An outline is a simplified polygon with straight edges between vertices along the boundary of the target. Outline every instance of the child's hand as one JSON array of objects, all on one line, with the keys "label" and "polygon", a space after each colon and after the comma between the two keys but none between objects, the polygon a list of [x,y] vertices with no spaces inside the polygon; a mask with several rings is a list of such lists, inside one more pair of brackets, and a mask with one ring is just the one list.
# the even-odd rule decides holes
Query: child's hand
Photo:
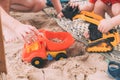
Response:
[{"label": "child's hand", "polygon": [[[33,39],[37,39],[35,38],[39,35],[39,31],[34,27],[30,25],[26,25],[22,24],[24,25],[20,27],[16,27],[15,30],[16,34],[17,32],[18,38],[19,38],[25,41],[29,41],[29,40]],[[30,39],[29,39],[26,37],[30,37]],[[27,40],[25,39],[27,38]]]},{"label": "child's hand", "polygon": [[75,0],[77,1],[73,0],[69,2],[71,4],[69,5],[73,7],[71,8],[78,7],[80,11],[93,11],[94,7],[94,4],[87,1],[81,1]]},{"label": "child's hand", "polygon": [[111,19],[103,19],[102,21],[101,19],[99,26],[98,25],[98,30],[103,33],[107,33],[109,31],[114,27],[110,20]]},{"label": "child's hand", "polygon": [[76,0],[70,0],[70,2],[69,3],[72,8],[78,7],[80,3],[80,1]]},{"label": "child's hand", "polygon": [[40,35],[39,31],[34,27],[30,25],[21,24],[19,25],[18,26],[13,28],[13,25],[12,27],[8,27],[4,26],[3,29],[3,33],[5,41],[5,42],[9,42],[16,41],[19,39],[25,42],[27,42],[27,43],[37,39],[37,36]]},{"label": "child's hand", "polygon": [[57,16],[58,18],[62,18],[64,16],[62,12],[58,13]]}]

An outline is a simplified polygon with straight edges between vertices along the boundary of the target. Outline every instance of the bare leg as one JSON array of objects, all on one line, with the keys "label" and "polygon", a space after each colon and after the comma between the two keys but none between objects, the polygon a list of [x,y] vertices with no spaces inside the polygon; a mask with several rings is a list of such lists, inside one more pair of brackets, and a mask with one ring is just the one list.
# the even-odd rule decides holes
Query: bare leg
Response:
[{"label": "bare leg", "polygon": [[34,12],[39,11],[45,7],[46,5],[46,0],[12,0],[11,3],[11,9],[19,11],[33,11]]},{"label": "bare leg", "polygon": [[112,11],[114,16],[116,16],[120,14],[120,3],[116,3],[112,5]]},{"label": "bare leg", "polygon": [[[120,8],[119,10],[120,4],[120,3],[116,3],[112,5],[111,10],[112,11],[108,13],[113,15],[110,17],[113,17],[109,19],[105,19],[101,21],[100,22],[100,23],[98,27],[99,31],[103,32],[101,33],[106,33],[113,28],[118,25],[119,25],[120,15],[119,16],[120,12]],[[110,11],[110,8],[109,10],[107,9],[108,10],[105,9],[107,12]],[[108,7],[109,7],[109,6],[108,5]]]},{"label": "bare leg", "polygon": [[106,12],[111,16],[113,16],[111,9],[111,8],[112,7],[108,6],[100,0],[97,0],[96,4],[95,2],[94,12],[97,14],[103,16],[101,17],[105,17],[105,12]]},{"label": "bare leg", "polygon": [[0,0],[0,4],[3,8],[5,11],[9,13],[10,4],[10,0]]}]

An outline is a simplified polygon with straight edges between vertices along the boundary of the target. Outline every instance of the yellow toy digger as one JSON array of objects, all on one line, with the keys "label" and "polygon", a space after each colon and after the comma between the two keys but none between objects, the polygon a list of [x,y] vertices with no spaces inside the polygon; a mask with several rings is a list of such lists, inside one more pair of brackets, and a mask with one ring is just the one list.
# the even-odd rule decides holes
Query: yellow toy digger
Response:
[{"label": "yellow toy digger", "polygon": [[81,19],[90,23],[90,25],[88,26],[90,38],[89,39],[88,46],[87,44],[86,51],[89,52],[109,52],[113,50],[114,46],[116,46],[119,42],[120,38],[119,40],[119,34],[116,29],[113,29],[111,30],[106,34],[101,33],[97,28],[97,27],[99,24],[100,20],[104,19],[100,16],[98,15],[97,15],[92,12],[82,11],[80,12],[77,7],[73,9],[73,8],[68,5],[68,6],[65,7],[62,11],[65,17],[71,19],[71,20],[74,19]]}]

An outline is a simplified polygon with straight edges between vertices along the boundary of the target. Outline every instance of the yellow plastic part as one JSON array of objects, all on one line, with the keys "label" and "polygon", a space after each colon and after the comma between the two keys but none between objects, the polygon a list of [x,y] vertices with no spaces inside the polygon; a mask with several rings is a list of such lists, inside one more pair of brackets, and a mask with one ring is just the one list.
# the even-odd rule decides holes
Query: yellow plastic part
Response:
[{"label": "yellow plastic part", "polygon": [[49,53],[52,57],[56,57],[57,54],[62,53],[67,54],[66,51],[47,51],[47,56]]},{"label": "yellow plastic part", "polygon": [[88,53],[89,52],[107,52],[112,50],[113,49],[109,46],[98,45],[100,46],[96,46],[90,47],[86,49]]},{"label": "yellow plastic part", "polygon": [[26,52],[29,53],[31,52],[39,49],[39,43],[37,41],[30,44],[27,44],[26,47]]},{"label": "yellow plastic part", "polygon": [[118,32],[114,33],[114,39],[116,39],[112,42],[110,43],[114,46],[118,45],[120,41],[120,37]]},{"label": "yellow plastic part", "polygon": [[40,61],[38,59],[36,62],[35,60],[35,65],[41,64],[40,63]]},{"label": "yellow plastic part", "polygon": [[99,25],[100,20],[104,19],[102,17],[98,15],[93,13],[94,12],[81,11],[81,13],[76,15],[76,16],[72,18],[74,19],[78,19],[79,18],[86,21],[94,24]]}]

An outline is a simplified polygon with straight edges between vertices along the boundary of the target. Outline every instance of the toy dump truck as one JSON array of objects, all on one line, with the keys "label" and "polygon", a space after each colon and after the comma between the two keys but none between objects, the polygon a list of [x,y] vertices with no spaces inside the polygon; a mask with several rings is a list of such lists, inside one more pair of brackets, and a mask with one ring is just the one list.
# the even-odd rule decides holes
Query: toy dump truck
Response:
[{"label": "toy dump truck", "polygon": [[[29,62],[34,66],[38,68],[39,68],[43,67],[44,61],[47,60],[54,60],[52,59],[59,60],[64,58],[68,58],[67,57],[66,49],[70,47],[73,44],[74,40],[73,38],[69,33],[65,32],[54,32],[50,31],[40,30],[40,33],[44,34],[42,36],[38,36],[38,40],[36,40],[33,42],[29,43],[25,43],[22,56],[22,60],[28,62]],[[59,40],[54,41],[53,39],[58,39],[61,41],[59,42],[55,42]]]}]

